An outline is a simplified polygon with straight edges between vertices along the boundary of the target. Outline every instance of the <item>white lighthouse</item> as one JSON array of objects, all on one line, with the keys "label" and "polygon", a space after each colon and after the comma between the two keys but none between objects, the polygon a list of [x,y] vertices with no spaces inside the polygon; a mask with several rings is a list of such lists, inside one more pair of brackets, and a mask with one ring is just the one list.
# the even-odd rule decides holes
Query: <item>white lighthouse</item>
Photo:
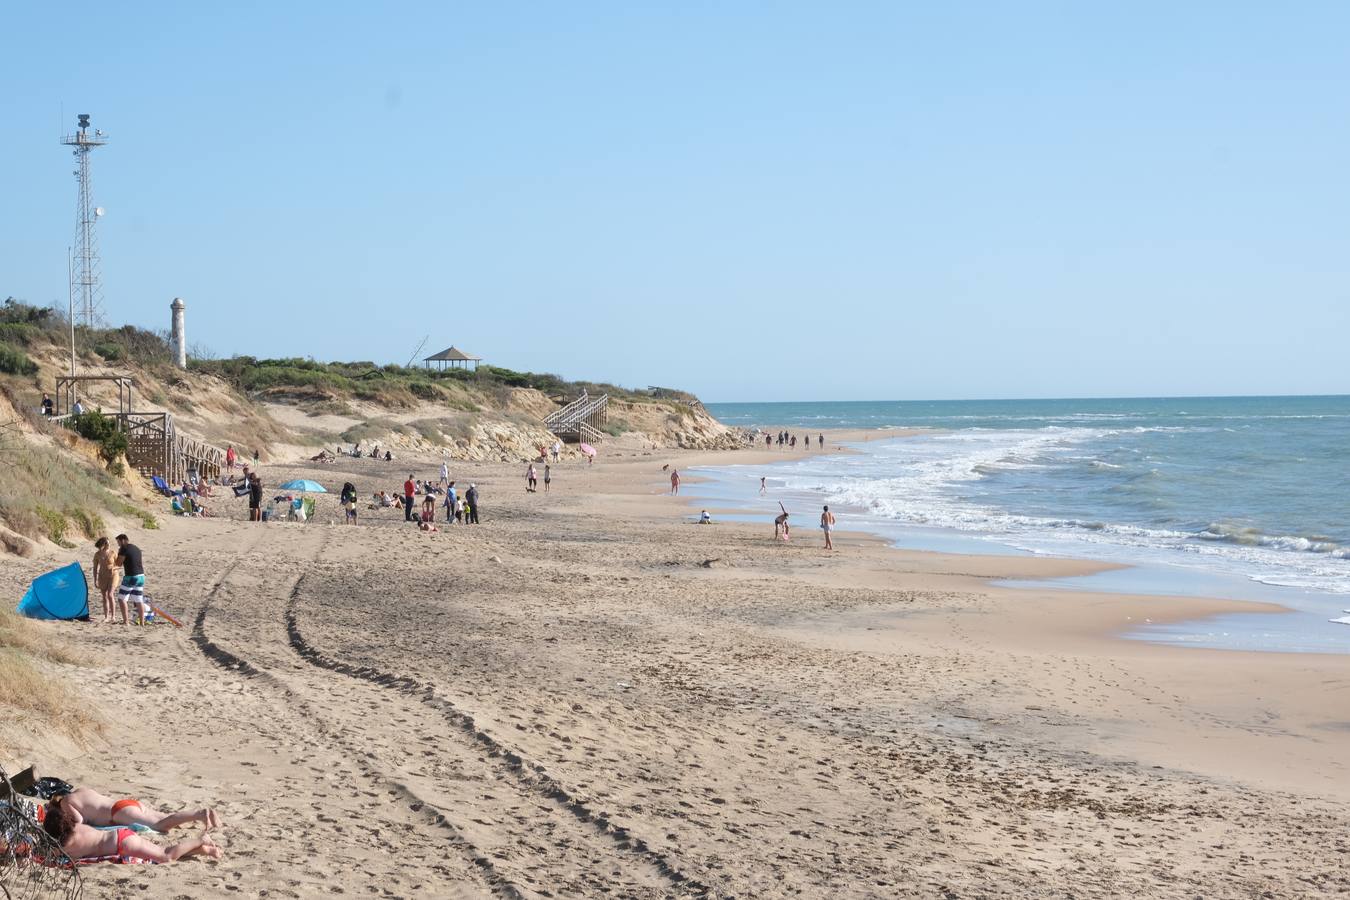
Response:
[{"label": "white lighthouse", "polygon": [[171,304],[172,315],[171,334],[174,356],[174,362],[177,367],[184,370],[187,368],[186,342],[184,320],[185,302],[180,298],[175,298]]}]

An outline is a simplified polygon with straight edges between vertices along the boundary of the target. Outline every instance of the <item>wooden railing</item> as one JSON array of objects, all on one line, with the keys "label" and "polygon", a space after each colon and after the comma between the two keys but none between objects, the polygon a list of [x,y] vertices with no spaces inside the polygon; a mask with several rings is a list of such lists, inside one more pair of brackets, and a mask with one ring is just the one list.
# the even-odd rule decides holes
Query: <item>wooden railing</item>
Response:
[{"label": "wooden railing", "polygon": [[565,441],[597,442],[603,439],[605,433],[599,429],[607,422],[608,394],[593,399],[584,390],[580,398],[545,417],[544,424],[555,435]]},{"label": "wooden railing", "polygon": [[130,464],[144,475],[159,475],[172,485],[176,485],[187,479],[191,471],[195,470],[201,479],[211,481],[218,479],[224,469],[225,453],[217,447],[178,433],[172,415],[167,413],[126,413],[118,417],[128,438],[127,458]]}]

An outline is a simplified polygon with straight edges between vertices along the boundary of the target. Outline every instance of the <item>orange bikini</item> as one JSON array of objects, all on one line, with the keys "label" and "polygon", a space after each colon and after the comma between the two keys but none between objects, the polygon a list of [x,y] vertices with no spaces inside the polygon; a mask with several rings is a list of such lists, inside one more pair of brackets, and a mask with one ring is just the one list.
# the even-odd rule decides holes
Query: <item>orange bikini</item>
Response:
[{"label": "orange bikini", "polygon": [[140,800],[128,798],[116,801],[112,806],[110,817],[115,817],[120,810],[131,807],[140,807]]}]

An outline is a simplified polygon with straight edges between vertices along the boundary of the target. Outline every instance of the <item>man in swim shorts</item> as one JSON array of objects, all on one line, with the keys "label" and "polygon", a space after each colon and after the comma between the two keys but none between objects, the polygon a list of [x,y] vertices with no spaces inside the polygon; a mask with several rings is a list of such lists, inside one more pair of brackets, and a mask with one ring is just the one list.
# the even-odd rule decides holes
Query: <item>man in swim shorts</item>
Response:
[{"label": "man in swim shorts", "polygon": [[829,509],[828,505],[825,505],[820,519],[820,526],[824,532],[825,549],[832,550],[832,533],[835,523],[835,516]]},{"label": "man in swim shorts", "polygon": [[120,534],[115,538],[119,548],[115,563],[124,572],[118,593],[118,604],[121,611],[122,625],[128,625],[128,603],[135,603],[137,611],[137,625],[144,625],[146,616],[147,606],[144,596],[145,577],[142,559],[142,550],[129,542],[127,534]]}]

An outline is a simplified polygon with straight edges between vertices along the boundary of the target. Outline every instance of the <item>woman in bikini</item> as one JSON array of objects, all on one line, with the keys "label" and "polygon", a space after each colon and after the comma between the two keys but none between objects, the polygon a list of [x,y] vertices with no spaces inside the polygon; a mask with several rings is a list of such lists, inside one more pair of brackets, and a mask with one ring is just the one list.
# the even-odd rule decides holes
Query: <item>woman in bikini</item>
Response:
[{"label": "woman in bikini", "polygon": [[208,829],[220,827],[221,820],[214,810],[210,808],[167,814],[148,806],[133,798],[115,800],[90,788],[80,787],[68,794],[55,797],[48,805],[48,810],[62,806],[72,811],[79,821],[96,826],[125,825],[143,825],[164,833],[174,828],[198,822]]},{"label": "woman in bikini", "polygon": [[165,848],[139,835],[130,827],[120,827],[115,830],[100,830],[87,824],[76,807],[63,800],[49,804],[43,823],[44,830],[59,843],[66,855],[72,860],[109,856],[138,858],[160,863],[168,863],[199,854],[217,860],[224,854],[206,830],[198,837],[179,841]]},{"label": "woman in bikini", "polygon": [[96,551],[93,562],[93,572],[96,586],[101,595],[103,608],[102,624],[114,624],[114,615],[115,609],[113,591],[116,584],[116,552],[112,550],[106,537],[100,537],[95,545]]}]

